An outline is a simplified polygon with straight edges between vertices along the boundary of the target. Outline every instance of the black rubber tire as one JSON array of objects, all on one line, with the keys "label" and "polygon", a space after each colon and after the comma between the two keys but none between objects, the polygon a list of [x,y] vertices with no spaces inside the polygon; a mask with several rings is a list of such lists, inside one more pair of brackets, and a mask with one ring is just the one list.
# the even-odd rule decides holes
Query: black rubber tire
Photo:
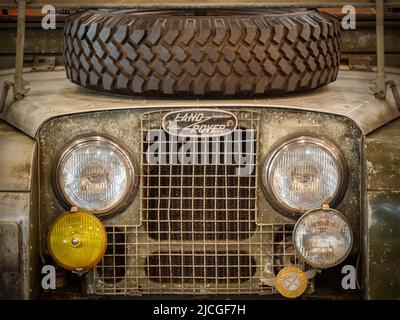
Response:
[{"label": "black rubber tire", "polygon": [[294,11],[244,12],[217,12],[213,15],[185,11],[147,12],[90,10],[72,16],[67,20],[64,31],[64,52],[67,77],[73,82],[81,86],[112,93],[151,97],[197,97],[201,98],[269,96],[304,91],[320,87],[336,80],[340,62],[340,33],[339,22],[332,16],[313,10]]}]

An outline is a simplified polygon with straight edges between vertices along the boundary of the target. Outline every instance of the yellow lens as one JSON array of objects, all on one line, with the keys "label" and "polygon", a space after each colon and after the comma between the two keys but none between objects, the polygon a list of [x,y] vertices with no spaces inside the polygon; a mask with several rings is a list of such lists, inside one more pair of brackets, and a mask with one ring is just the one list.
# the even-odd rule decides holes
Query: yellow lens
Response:
[{"label": "yellow lens", "polygon": [[48,247],[51,255],[56,262],[63,268],[74,271],[81,271],[93,268],[102,258],[105,252],[107,244],[107,235],[103,224],[93,215],[89,213],[80,211],[74,212],[67,212],[59,216],[50,227],[48,235]]}]

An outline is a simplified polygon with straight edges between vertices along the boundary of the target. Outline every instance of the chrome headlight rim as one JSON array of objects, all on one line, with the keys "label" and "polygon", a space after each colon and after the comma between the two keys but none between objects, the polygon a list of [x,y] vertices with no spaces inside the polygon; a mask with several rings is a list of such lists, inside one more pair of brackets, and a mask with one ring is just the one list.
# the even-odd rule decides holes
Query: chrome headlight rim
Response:
[{"label": "chrome headlight rim", "polygon": [[[310,210],[300,217],[296,223],[293,229],[293,245],[295,252],[296,256],[301,260],[307,264],[318,269],[322,270],[334,267],[340,264],[345,261],[352,251],[354,243],[354,235],[351,224],[349,220],[345,215],[338,211],[329,207],[326,209],[321,208]],[[303,220],[303,219],[307,218],[310,214],[321,211],[326,211],[330,211],[334,213],[340,217],[348,226],[350,232],[351,238],[349,248],[346,253],[341,259],[336,262],[331,264],[327,264],[322,267],[314,264],[313,262],[303,256],[299,250],[296,244],[295,237],[298,227]]]},{"label": "chrome headlight rim", "polygon": [[[120,142],[118,142],[113,138],[106,135],[92,134],[77,137],[66,144],[59,154],[53,167],[52,174],[52,181],[57,198],[63,207],[68,210],[72,207],[77,207],[83,210],[85,210],[93,214],[99,218],[111,217],[119,213],[131,204],[137,192],[138,186],[138,172],[136,162],[131,152],[129,152],[128,148]],[[60,170],[63,163],[70,153],[88,142],[91,142],[95,144],[106,143],[117,149],[123,156],[128,168],[127,180],[127,186],[124,194],[118,202],[109,208],[102,210],[90,210],[82,208],[75,204],[70,202],[61,185],[61,182],[59,178]]]},{"label": "chrome headlight rim", "polygon": [[332,142],[326,138],[307,133],[296,133],[288,136],[280,140],[273,145],[261,165],[262,165],[261,171],[262,175],[261,179],[262,188],[267,199],[271,206],[280,213],[291,218],[297,219],[307,212],[319,208],[305,209],[292,208],[279,199],[274,190],[271,179],[273,166],[277,155],[291,146],[295,144],[303,144],[310,143],[320,147],[329,153],[332,157],[337,165],[339,170],[338,185],[335,194],[330,198],[326,202],[320,205],[327,204],[331,207],[336,207],[342,199],[347,189],[349,177],[348,176],[348,168],[345,157],[339,148]]}]

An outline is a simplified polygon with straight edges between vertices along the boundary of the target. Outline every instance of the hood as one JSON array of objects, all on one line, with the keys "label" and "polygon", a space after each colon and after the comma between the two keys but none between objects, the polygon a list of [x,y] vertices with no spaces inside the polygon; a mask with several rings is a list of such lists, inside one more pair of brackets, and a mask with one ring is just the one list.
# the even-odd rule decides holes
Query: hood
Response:
[{"label": "hood", "polygon": [[[216,107],[225,107],[230,108],[246,106],[256,108],[270,107],[320,112],[344,116],[350,118],[357,124],[364,135],[369,133],[400,116],[400,112],[395,104],[392,92],[388,90],[386,100],[377,100],[369,90],[370,81],[375,79],[377,73],[357,71],[340,71],[337,81],[327,86],[311,92],[275,98],[263,99],[217,100],[184,100],[134,99],[129,97],[108,95],[82,88],[68,81],[63,70],[47,72],[32,72],[24,74],[24,79],[28,81],[31,89],[23,100],[7,105],[3,114],[3,119],[35,139],[41,126],[51,118],[67,115],[97,111],[120,109],[175,108],[186,107],[194,108],[199,107],[209,108]],[[395,70],[387,74],[388,78],[395,80],[400,84],[400,71]],[[12,80],[12,73],[0,76],[0,83],[6,80]]]}]

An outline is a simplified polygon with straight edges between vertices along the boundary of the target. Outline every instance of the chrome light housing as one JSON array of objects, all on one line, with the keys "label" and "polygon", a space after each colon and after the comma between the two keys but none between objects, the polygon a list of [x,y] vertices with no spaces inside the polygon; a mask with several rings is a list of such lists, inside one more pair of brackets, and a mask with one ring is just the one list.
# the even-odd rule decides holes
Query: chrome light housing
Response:
[{"label": "chrome light housing", "polygon": [[329,268],[337,265],[343,261],[349,254],[351,250],[353,242],[353,236],[351,227],[346,217],[339,212],[326,206],[325,208],[310,211],[303,215],[297,222],[294,228],[293,235],[293,241],[296,252],[300,259],[312,266],[321,269]]},{"label": "chrome light housing", "polygon": [[55,172],[56,187],[62,199],[68,207],[75,206],[88,211],[98,216],[102,216],[112,214],[120,210],[130,203],[133,197],[135,188],[137,182],[135,166],[133,165],[132,158],[128,152],[118,144],[111,140],[101,136],[89,136],[75,141],[66,148],[62,153],[59,159]]},{"label": "chrome light housing", "polygon": [[310,210],[319,208],[324,204],[328,204],[332,206],[341,198],[347,184],[347,167],[343,156],[336,146],[329,142],[312,136],[298,136],[290,138],[275,146],[268,156],[264,164],[262,174],[262,179],[265,193],[271,204],[279,211],[297,217]]}]

